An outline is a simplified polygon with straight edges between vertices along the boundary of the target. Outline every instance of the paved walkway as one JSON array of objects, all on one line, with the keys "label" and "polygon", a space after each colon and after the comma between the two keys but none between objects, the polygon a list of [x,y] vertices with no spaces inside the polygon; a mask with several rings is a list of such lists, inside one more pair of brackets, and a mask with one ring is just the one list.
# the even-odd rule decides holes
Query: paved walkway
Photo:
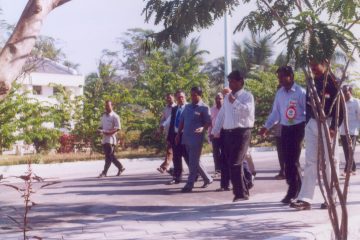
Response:
[{"label": "paved walkway", "polygon": [[[155,170],[161,161],[157,159],[124,160],[126,171],[123,176],[98,179],[94,177],[98,175],[103,165],[103,161],[84,162],[44,165],[34,165],[33,170],[40,176],[62,181],[46,189],[38,189],[33,196],[33,201],[38,204],[31,209],[30,222],[33,230],[29,232],[29,236],[39,236],[45,239],[86,240],[119,239],[281,239],[331,239],[327,211],[318,209],[322,200],[318,189],[312,211],[297,212],[280,203],[286,189],[286,182],[273,179],[278,167],[275,152],[253,153],[258,172],[254,188],[251,192],[251,200],[233,204],[231,192],[214,192],[219,186],[219,181],[215,181],[208,189],[195,188],[193,193],[183,194],[179,192],[183,184],[172,186],[164,185],[170,178],[166,175],[162,175]],[[0,239],[21,239],[21,234],[7,216],[20,218],[22,201],[16,191],[0,185]],[[352,177],[349,198],[349,211],[351,222],[358,223],[360,212],[360,176]],[[0,175],[9,176],[22,174],[27,168],[23,166],[0,167]],[[212,169],[212,159],[206,155],[203,159],[208,169]],[[358,239],[358,228],[351,228],[352,234],[349,239]],[[21,186],[14,177],[5,180]],[[115,174],[117,170],[112,166],[109,174]],[[202,186],[200,181],[197,186]]]}]

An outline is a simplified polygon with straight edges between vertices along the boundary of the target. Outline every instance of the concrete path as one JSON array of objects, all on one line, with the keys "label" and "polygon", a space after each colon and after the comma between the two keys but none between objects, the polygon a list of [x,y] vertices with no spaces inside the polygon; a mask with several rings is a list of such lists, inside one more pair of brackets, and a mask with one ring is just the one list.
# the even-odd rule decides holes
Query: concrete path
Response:
[{"label": "concrete path", "polygon": [[[33,170],[40,176],[61,182],[45,189],[39,189],[39,184],[34,187],[36,192],[31,199],[37,204],[30,210],[30,220],[31,230],[28,236],[38,236],[44,239],[84,240],[119,239],[325,239],[331,239],[331,229],[326,210],[319,210],[322,199],[318,189],[312,211],[298,212],[280,203],[286,189],[285,181],[274,180],[278,167],[275,152],[253,153],[258,174],[255,182],[255,186],[251,191],[251,200],[232,204],[232,192],[214,192],[219,186],[218,179],[207,189],[195,188],[193,193],[184,194],[179,192],[183,184],[169,186],[164,184],[170,179],[169,175],[157,173],[155,169],[161,164],[161,159],[122,160],[127,170],[119,177],[96,178],[103,166],[103,161],[82,162],[33,166]],[[21,233],[9,217],[10,216],[21,221],[22,200],[15,190],[0,185],[0,239],[21,239]],[[352,176],[349,197],[349,206],[351,239],[359,239],[360,233],[357,227],[360,214],[360,176]],[[25,164],[20,166],[0,167],[0,173],[6,177],[21,175],[26,169]],[[213,167],[212,157],[204,156],[202,160],[210,171]],[[21,186],[17,178],[7,178],[6,182]],[[108,175],[115,175],[116,169],[112,166]],[[198,182],[197,187],[201,186],[203,182]],[[359,159],[359,152],[355,159]]]}]

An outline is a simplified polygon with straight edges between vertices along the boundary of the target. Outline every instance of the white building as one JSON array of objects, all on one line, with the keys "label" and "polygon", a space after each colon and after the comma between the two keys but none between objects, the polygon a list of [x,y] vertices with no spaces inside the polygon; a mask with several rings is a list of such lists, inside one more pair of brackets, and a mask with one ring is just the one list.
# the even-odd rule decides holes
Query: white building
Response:
[{"label": "white building", "polygon": [[83,89],[85,81],[85,77],[81,75],[75,70],[63,65],[59,64],[47,59],[43,59],[37,61],[33,71],[28,74],[25,74],[24,78],[19,80],[24,87],[24,90],[31,92],[30,97],[38,100],[41,102],[45,102],[56,103],[56,99],[53,97],[55,92],[53,85],[62,85],[65,89],[70,90],[73,96],[74,97],[83,95]]},{"label": "white building", "polygon": [[[42,60],[37,60],[32,69],[33,70],[17,80],[23,86],[23,90],[30,92],[29,97],[35,99],[44,104],[55,104],[58,102],[54,96],[56,91],[53,85],[62,85],[65,89],[70,91],[72,97],[75,97],[83,95],[83,89],[85,82],[85,76],[78,73],[76,70],[52,61],[48,59],[40,59]],[[4,154],[22,154],[25,152],[32,152],[34,148],[25,145],[21,142],[17,142],[11,150],[4,152]],[[54,123],[47,123],[46,126],[50,128],[54,127]]]}]

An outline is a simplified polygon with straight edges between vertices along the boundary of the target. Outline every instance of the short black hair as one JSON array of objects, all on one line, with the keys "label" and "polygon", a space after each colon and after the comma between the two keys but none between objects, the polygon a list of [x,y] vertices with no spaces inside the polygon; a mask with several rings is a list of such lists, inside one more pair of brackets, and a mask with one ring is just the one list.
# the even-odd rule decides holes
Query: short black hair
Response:
[{"label": "short black hair", "polygon": [[343,93],[344,92],[348,92],[352,93],[352,86],[348,85],[343,85],[342,88]]},{"label": "short black hair", "polygon": [[287,76],[294,76],[294,73],[292,67],[287,65],[285,65],[280,67],[279,67],[276,72],[277,74],[281,73],[286,75]]},{"label": "short black hair", "polygon": [[172,93],[166,93],[165,97],[174,96]]},{"label": "short black hair", "polygon": [[202,96],[203,91],[201,87],[200,86],[196,86],[191,88],[191,92],[195,92],[197,95]]},{"label": "short black hair", "polygon": [[232,79],[238,81],[243,81],[244,79],[244,74],[242,73],[238,70],[235,70],[231,72],[227,77],[229,80]]},{"label": "short black hair", "polygon": [[175,93],[175,95],[182,93],[185,94],[185,91],[181,89],[177,89]]}]

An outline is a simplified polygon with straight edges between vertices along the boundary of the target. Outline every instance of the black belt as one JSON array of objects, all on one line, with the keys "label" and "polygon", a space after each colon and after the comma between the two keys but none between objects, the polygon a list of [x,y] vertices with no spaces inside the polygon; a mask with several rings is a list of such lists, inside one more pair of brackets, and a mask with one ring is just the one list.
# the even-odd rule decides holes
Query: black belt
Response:
[{"label": "black belt", "polygon": [[250,129],[252,128],[245,128],[237,127],[239,128],[227,129],[223,129],[223,132],[226,133],[237,132],[237,131]]},{"label": "black belt", "polygon": [[297,127],[303,125],[305,125],[305,122],[302,122],[297,124],[291,125],[280,125],[284,128],[288,128]]}]

